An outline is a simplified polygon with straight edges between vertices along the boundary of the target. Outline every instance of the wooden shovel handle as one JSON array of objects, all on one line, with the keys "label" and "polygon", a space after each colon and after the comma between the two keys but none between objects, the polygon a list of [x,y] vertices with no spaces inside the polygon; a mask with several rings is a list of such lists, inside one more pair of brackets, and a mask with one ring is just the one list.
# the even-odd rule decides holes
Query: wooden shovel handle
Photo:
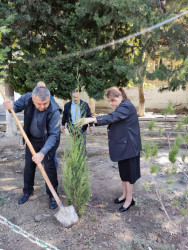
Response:
[{"label": "wooden shovel handle", "polygon": [[[44,168],[40,162],[39,164],[37,164],[50,190],[57,203],[60,208],[62,208],[62,203],[59,198],[57,194],[48,177],[44,169]],[[36,154],[36,153],[33,147],[24,130],[19,120],[16,115],[15,111],[12,109],[10,109],[11,112],[20,130],[23,137],[24,137],[25,141],[31,152],[33,156]],[[6,97],[1,87],[0,90],[2,96],[5,101],[6,99]]]}]

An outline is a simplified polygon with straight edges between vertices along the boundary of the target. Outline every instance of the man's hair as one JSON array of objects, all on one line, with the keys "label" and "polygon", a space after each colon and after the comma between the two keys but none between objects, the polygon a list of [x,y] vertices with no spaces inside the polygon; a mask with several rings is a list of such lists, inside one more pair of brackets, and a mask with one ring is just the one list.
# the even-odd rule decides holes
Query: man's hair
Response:
[{"label": "man's hair", "polygon": [[75,89],[72,91],[72,95],[74,93],[79,93],[81,92],[77,89]]},{"label": "man's hair", "polygon": [[36,98],[34,97],[38,96],[40,99],[40,100],[44,101],[47,97],[50,97],[50,90],[49,92],[48,88],[42,86],[38,86],[34,88],[32,92],[32,97]]}]

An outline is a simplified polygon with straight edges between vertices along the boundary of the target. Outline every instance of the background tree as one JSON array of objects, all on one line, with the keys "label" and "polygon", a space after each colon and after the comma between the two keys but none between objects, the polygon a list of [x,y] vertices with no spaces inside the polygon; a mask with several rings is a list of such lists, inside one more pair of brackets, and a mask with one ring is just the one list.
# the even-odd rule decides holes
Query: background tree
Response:
[{"label": "background tree", "polygon": [[[108,49],[82,56],[62,58],[62,55],[90,48],[102,43],[109,42],[111,39],[123,37],[126,33],[126,27],[118,28],[119,24],[116,21],[111,28],[111,23],[107,20],[102,24],[102,28],[98,27],[97,22],[92,19],[88,21],[87,15],[83,15],[78,7],[75,0],[67,4],[67,1],[55,1],[41,2],[38,6],[35,1],[16,1],[15,6],[17,13],[22,12],[19,19],[19,23],[22,28],[24,35],[18,44],[25,53],[20,55],[16,63],[13,67],[13,72],[10,77],[10,81],[14,88],[21,93],[25,91],[25,87],[29,86],[33,88],[37,81],[42,79],[46,82],[52,93],[58,97],[69,98],[72,89],[74,89],[77,83],[76,78],[78,69],[82,79],[82,85],[91,97],[98,99],[103,98],[104,90],[110,86],[115,85],[122,85],[126,81],[126,74],[121,73],[121,77],[119,77],[117,70],[113,68],[115,57],[118,56],[125,57],[126,44],[117,47],[116,50]],[[26,18],[30,20],[27,24],[24,12],[28,14]],[[106,7],[103,5],[103,12],[106,12]],[[96,12],[94,7],[93,13]],[[26,29],[29,32],[25,33]]]},{"label": "background tree", "polygon": [[[157,79],[167,81],[170,85],[165,89],[175,90],[181,87],[185,90],[185,85],[187,80],[184,73],[180,74],[181,72],[185,72],[186,62],[186,18],[185,16],[180,19],[170,23],[155,30],[130,40],[128,44],[129,45],[128,52],[130,49],[132,53],[127,53],[127,58],[120,57],[116,57],[113,66],[120,74],[116,76],[120,78],[122,73],[126,74],[127,81],[123,83],[125,87],[127,82],[132,82],[139,85],[139,114],[140,116],[144,115],[145,106],[144,89],[144,82],[147,78],[151,80]],[[186,5],[185,1],[180,1],[176,2],[172,1],[151,1],[147,0],[143,1],[138,0],[132,1],[123,1],[105,2],[105,7],[108,6],[109,10],[107,16],[100,14],[102,12],[94,13],[94,18],[98,24],[101,24],[103,20],[110,20],[109,16],[113,16],[114,19],[119,20],[123,25],[127,25],[129,30],[126,35],[132,34],[146,28],[150,27],[167,19],[177,13],[179,13],[185,9]],[[160,64],[158,68],[156,68],[154,72],[150,73],[147,70],[149,60],[153,60],[159,56]],[[83,10],[91,16],[93,8],[89,9],[88,13],[85,10],[89,8],[87,1],[83,0],[80,5]],[[104,5],[104,2],[99,1],[92,1],[91,5]],[[168,65],[164,65],[163,60],[164,58],[171,63]],[[118,9],[118,15],[114,15],[114,9]]]},{"label": "background tree", "polygon": [[[1,64],[0,69],[0,79],[2,84],[5,85],[5,95],[14,102],[14,91],[13,87],[9,84],[8,77],[11,70],[12,53],[12,49],[14,45],[14,43],[11,39],[11,37],[10,32],[11,34],[10,24],[13,23],[14,17],[13,13],[11,13],[10,8],[10,3],[7,1],[1,1],[0,4],[0,24],[1,22],[0,31],[0,64]],[[7,111],[6,112],[6,124],[7,122],[6,131],[6,136],[10,137],[16,135],[17,133],[17,128],[16,123],[13,118],[11,114]]]},{"label": "background tree", "polygon": [[[71,57],[66,55],[94,47],[129,35],[156,24],[167,19],[173,15],[182,11],[186,5],[183,0],[174,3],[174,1],[153,1],[147,0],[143,1],[139,0],[131,1],[126,0],[104,1],[100,1],[96,0],[90,1],[83,0],[79,1],[50,1],[46,2],[39,0],[18,0],[14,2],[14,8],[17,14],[16,18],[14,22],[17,41],[17,48],[21,48],[21,53],[17,54],[16,61],[9,76],[9,81],[16,90],[21,93],[33,88],[38,80],[44,80],[52,93],[61,98],[70,98],[71,89],[74,89],[77,83],[76,77],[78,72],[82,80],[82,85],[90,96],[96,99],[103,98],[105,89],[114,85],[119,86],[125,86],[129,83],[139,84],[140,93],[140,106],[139,115],[144,115],[144,79],[157,79],[169,81],[169,89],[175,90],[175,88],[181,87],[185,88],[185,76],[183,68],[185,65],[185,22],[186,18],[182,17],[179,21],[173,22],[158,29],[117,45],[87,54]],[[160,60],[160,66],[152,73],[147,71],[148,61],[156,58],[157,55]],[[165,66],[163,63],[163,58],[170,60],[177,60],[178,66],[174,69],[172,65]],[[181,77],[183,73],[183,80]]]}]

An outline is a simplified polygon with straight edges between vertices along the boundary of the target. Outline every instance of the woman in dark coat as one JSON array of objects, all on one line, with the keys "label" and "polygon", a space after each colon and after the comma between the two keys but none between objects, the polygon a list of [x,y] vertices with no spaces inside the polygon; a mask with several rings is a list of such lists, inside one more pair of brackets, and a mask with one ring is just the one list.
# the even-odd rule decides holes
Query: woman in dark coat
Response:
[{"label": "woman in dark coat", "polygon": [[128,99],[125,91],[121,88],[113,87],[107,90],[106,95],[107,99],[111,106],[115,108],[115,111],[107,115],[100,116],[89,118],[85,118],[82,120],[82,124],[87,124],[92,122],[97,125],[95,126],[108,125],[108,137],[109,149],[110,157],[113,162],[118,161],[119,171],[122,182],[123,191],[122,195],[114,200],[115,204],[124,203],[119,209],[120,213],[126,211],[132,206],[136,204],[132,196],[133,188],[133,184],[141,177],[140,172],[140,160],[141,142],[139,124],[136,110],[132,103]]}]

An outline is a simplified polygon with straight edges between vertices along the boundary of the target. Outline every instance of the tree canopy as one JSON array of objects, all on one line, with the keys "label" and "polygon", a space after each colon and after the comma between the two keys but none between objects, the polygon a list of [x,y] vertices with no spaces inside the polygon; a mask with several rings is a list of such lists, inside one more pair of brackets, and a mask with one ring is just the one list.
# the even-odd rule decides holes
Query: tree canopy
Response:
[{"label": "tree canopy", "polygon": [[[4,13],[4,19],[11,15],[14,15],[14,21],[8,24],[12,31],[6,38],[11,39],[12,53],[12,61],[11,68],[9,72],[9,81],[16,91],[23,93],[31,89],[35,86],[37,81],[42,80],[46,83],[52,94],[62,98],[69,98],[72,90],[77,87],[84,87],[90,97],[97,99],[103,98],[105,89],[111,86],[125,86],[129,83],[140,84],[144,82],[144,76],[151,80],[156,79],[168,81],[168,89],[174,90],[180,87],[184,88],[187,80],[185,72],[186,62],[186,24],[187,19],[185,16],[157,29],[114,46],[90,53],[78,55],[73,57],[64,56],[107,43],[129,35],[156,24],[171,17],[185,9],[186,5],[185,1],[181,0],[177,3],[173,1],[130,0],[116,0],[112,1],[102,0],[94,0],[90,1],[86,0],[74,1],[51,0],[47,1],[35,0],[19,0],[15,1],[0,1],[9,10]],[[160,66],[153,72],[147,72],[148,59],[155,59],[157,56],[160,60]],[[162,62],[165,57],[171,63],[166,65]]]}]

